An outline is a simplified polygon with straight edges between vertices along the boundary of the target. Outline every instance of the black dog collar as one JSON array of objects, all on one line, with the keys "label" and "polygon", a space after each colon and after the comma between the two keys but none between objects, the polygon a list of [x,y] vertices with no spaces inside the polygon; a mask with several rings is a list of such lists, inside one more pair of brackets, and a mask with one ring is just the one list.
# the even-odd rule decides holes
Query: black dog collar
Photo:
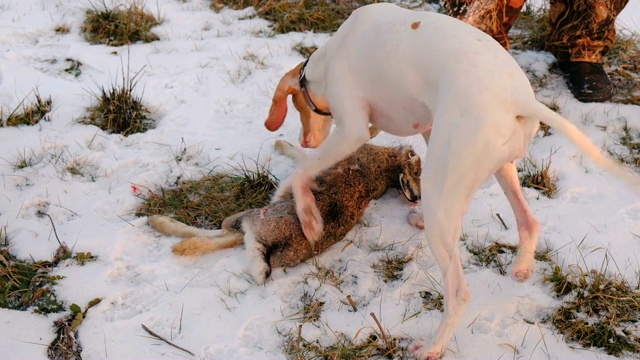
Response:
[{"label": "black dog collar", "polygon": [[306,67],[308,63],[309,59],[307,59],[303,64],[300,71],[299,84],[302,92],[305,99],[312,111],[319,115],[326,116],[332,116],[331,112],[322,110],[317,107],[314,103],[309,95],[307,88],[307,81],[305,75],[306,71]]}]

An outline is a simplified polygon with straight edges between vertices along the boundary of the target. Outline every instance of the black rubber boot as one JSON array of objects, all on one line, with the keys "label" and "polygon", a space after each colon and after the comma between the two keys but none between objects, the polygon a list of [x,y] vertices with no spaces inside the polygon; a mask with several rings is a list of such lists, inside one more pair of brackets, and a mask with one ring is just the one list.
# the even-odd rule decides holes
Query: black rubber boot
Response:
[{"label": "black rubber boot", "polygon": [[602,64],[598,63],[584,62],[558,62],[559,69],[567,76],[565,78],[570,90],[576,99],[582,102],[603,102],[611,99],[613,92],[613,86]]}]

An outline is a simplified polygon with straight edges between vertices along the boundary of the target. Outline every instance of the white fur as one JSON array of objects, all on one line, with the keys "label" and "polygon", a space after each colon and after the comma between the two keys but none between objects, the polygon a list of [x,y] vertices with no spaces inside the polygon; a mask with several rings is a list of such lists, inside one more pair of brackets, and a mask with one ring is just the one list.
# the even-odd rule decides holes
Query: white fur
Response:
[{"label": "white fur", "polygon": [[488,177],[495,174],[516,216],[520,240],[520,253],[513,268],[513,277],[518,280],[526,280],[533,272],[533,255],[538,239],[539,225],[523,199],[513,160],[524,156],[541,120],[567,136],[596,162],[637,186],[639,182],[627,170],[607,157],[570,122],[538,102],[525,75],[509,53],[489,36],[469,25],[441,14],[406,10],[390,4],[374,4],[357,9],[328,42],[310,57],[306,71],[309,92],[315,100],[324,100],[333,115],[336,129],[319,148],[309,153],[297,172],[282,185],[290,186],[296,197],[298,215],[311,242],[322,232],[322,223],[309,190],[310,179],[347,156],[369,139],[368,124],[399,137],[421,133],[428,145],[421,181],[426,240],[443,275],[445,309],[441,322],[428,346],[417,340],[411,347],[415,358],[432,360],[442,357],[470,299],[459,255],[459,240],[463,217],[475,192]]},{"label": "white fur", "polygon": [[269,264],[265,262],[264,254],[265,250],[264,245],[256,241],[255,235],[250,226],[246,226],[243,222],[242,227],[244,235],[244,241],[246,249],[246,255],[249,265],[249,273],[258,284],[263,284],[268,276],[270,271],[270,267]]}]

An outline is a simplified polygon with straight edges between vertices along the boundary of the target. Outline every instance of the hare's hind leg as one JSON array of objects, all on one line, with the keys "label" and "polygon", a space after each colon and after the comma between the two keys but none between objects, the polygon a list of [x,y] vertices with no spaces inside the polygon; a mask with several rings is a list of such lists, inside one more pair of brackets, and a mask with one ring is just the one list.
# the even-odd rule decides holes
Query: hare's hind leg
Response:
[{"label": "hare's hind leg", "polygon": [[223,230],[207,230],[189,226],[183,223],[169,217],[161,215],[152,215],[148,220],[149,225],[164,235],[175,236],[182,238],[195,237],[215,237],[223,234]]},{"label": "hare's hind leg", "polygon": [[223,249],[230,248],[243,244],[244,238],[244,234],[240,232],[232,232],[213,237],[194,237],[186,238],[172,246],[172,250],[174,254],[182,256],[197,256],[202,255]]}]

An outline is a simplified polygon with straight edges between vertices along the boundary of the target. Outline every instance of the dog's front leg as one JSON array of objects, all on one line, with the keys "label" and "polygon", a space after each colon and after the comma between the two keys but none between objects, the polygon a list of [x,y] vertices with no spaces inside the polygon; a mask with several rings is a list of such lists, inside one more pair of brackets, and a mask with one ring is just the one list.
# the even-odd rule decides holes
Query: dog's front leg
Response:
[{"label": "dog's front leg", "polygon": [[319,239],[322,234],[323,228],[322,218],[315,201],[312,191],[313,179],[316,175],[345,158],[357,150],[360,146],[368,141],[370,137],[368,125],[369,121],[368,113],[365,106],[357,99],[349,100],[342,98],[339,104],[346,104],[343,109],[339,106],[330,108],[335,115],[336,128],[323,144],[313,151],[309,152],[300,164],[300,168],[292,176],[290,183],[296,204],[296,212],[305,235],[312,244]]}]

